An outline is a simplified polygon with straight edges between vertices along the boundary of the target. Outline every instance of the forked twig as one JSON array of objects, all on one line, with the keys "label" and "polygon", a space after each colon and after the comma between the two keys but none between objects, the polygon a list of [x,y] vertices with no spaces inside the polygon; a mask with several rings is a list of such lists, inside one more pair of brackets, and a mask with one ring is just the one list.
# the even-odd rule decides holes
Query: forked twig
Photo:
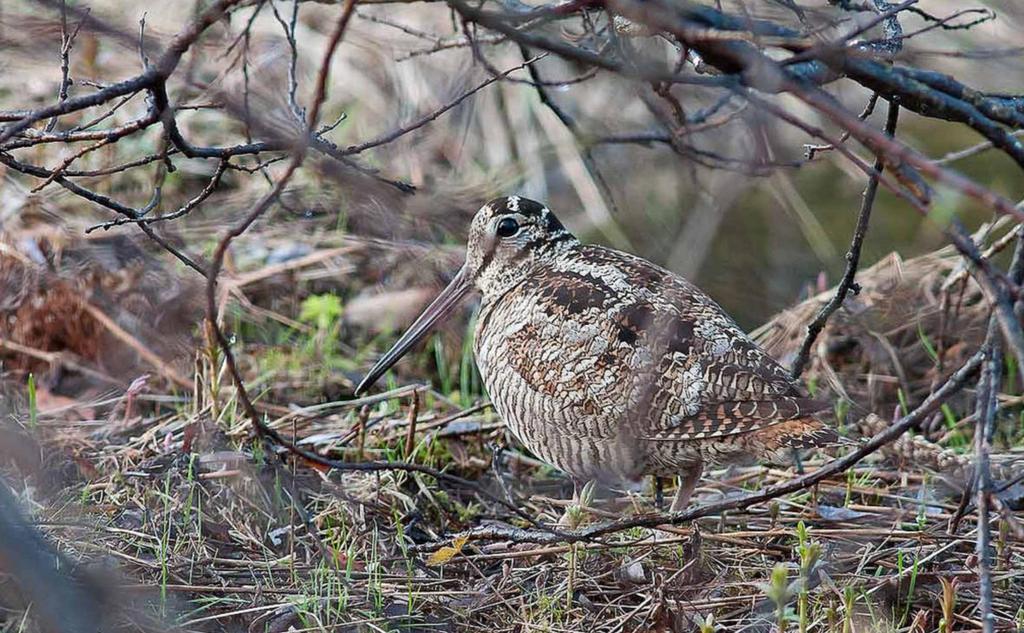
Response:
[{"label": "forked twig", "polygon": [[[821,309],[807,327],[807,332],[792,367],[791,374],[795,380],[803,373],[810,354],[811,348],[832,314],[840,308],[851,290],[855,293],[860,291],[855,279],[858,268],[862,246],[868,229],[870,218],[877,192],[880,175],[884,169],[884,162],[879,156],[874,163],[874,173],[870,176],[862,198],[862,202],[850,247],[846,255],[846,268],[833,296]],[[898,119],[899,107],[898,103],[889,101],[885,133],[890,136],[894,136]]]}]

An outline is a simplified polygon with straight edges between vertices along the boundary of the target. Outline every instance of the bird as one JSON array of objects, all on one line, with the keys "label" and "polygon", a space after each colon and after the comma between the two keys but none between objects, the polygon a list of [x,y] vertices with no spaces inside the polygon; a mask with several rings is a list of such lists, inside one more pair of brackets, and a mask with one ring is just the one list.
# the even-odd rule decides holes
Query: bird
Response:
[{"label": "bird", "polygon": [[481,296],[472,345],[476,363],[494,409],[514,436],[537,457],[569,475],[577,486],[593,481],[609,486],[638,482],[646,476],[680,478],[670,510],[685,510],[706,466],[784,460],[796,450],[836,443],[839,435],[823,421],[832,404],[805,396],[785,368],[757,345],[714,300],[686,279],[638,256],[578,240],[544,204],[516,195],[493,199],[478,210],[470,223],[465,262],[443,290],[365,376],[355,391],[361,394],[474,291]]}]

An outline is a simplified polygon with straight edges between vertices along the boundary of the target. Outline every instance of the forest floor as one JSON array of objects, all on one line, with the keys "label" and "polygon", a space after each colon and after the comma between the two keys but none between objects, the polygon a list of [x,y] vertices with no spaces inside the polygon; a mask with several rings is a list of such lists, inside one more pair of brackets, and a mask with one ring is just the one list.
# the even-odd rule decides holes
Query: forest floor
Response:
[{"label": "forest floor", "polygon": [[[811,488],[749,507],[655,528],[637,527],[577,542],[516,537],[516,528],[571,530],[658,511],[650,488],[573,502],[571,483],[518,446],[489,408],[469,351],[469,331],[458,318],[388,376],[380,393],[354,398],[353,384],[428,297],[459,254],[456,249],[428,259],[437,272],[411,282],[405,272],[414,254],[328,229],[318,220],[302,239],[266,228],[243,237],[221,293],[225,323],[250,394],[266,424],[298,446],[348,463],[405,462],[427,467],[424,472],[384,469],[365,472],[324,468],[255,438],[221,355],[198,328],[201,291],[185,272],[169,269],[128,240],[103,238],[62,249],[60,271],[34,262],[23,241],[6,240],[0,270],[21,286],[20,300],[5,305],[34,326],[3,330],[8,429],[43,458],[7,471],[37,526],[114,599],[108,618],[154,630],[211,631],[767,631],[781,629],[848,631],[966,631],[979,629],[976,508],[962,493],[972,475],[974,401],[971,388],[951,399],[913,434]],[[811,392],[836,400],[840,428],[854,443],[915,406],[979,346],[987,321],[983,300],[952,251],[941,252],[907,261],[892,256],[857,277],[862,287],[825,328],[806,377]],[[1024,628],[1024,547],[1021,536],[1022,483],[1011,481],[1024,454],[1024,417],[1017,369],[1008,358],[993,457],[1000,502],[992,518],[994,611],[1003,631]],[[706,472],[693,503],[728,500],[795,476],[792,464]],[[809,318],[829,296],[828,290],[780,315],[754,334],[779,358],[791,360]],[[2,630],[17,630],[29,610],[5,598]],[[832,457],[817,452],[802,459],[803,472],[813,472]],[[490,538],[458,536],[473,527]],[[434,477],[427,468],[470,481]]]}]

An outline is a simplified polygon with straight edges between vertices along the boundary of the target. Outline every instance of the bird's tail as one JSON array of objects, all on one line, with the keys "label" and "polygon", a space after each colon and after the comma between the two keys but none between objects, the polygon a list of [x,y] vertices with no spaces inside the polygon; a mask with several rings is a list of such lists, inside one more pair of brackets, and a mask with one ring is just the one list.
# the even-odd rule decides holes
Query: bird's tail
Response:
[{"label": "bird's tail", "polygon": [[781,422],[764,428],[754,433],[751,441],[759,444],[763,452],[773,461],[789,461],[794,450],[828,446],[837,444],[842,441],[836,430],[815,418],[808,417]]}]

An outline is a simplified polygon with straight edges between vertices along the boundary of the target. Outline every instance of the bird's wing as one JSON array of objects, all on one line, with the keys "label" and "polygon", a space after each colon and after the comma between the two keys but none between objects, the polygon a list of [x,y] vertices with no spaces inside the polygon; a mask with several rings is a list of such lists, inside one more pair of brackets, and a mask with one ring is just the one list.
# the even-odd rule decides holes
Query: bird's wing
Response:
[{"label": "bird's wing", "polygon": [[663,441],[701,440],[746,433],[784,422],[812,418],[827,412],[832,408],[830,403],[806,398],[784,397],[766,401],[726,401],[705,405],[696,414],[684,418],[674,425],[669,424],[652,430],[642,437],[647,440]]},{"label": "bird's wing", "polygon": [[647,289],[613,310],[613,318],[635,335],[629,337],[650,361],[646,368],[635,373],[632,400],[641,419],[642,436],[666,440],[700,439],[745,433],[790,420],[813,417],[831,409],[831,404],[803,397],[787,370],[754,343],[710,297],[681,277],[634,256],[602,249],[606,257],[616,256],[618,265],[637,288]]}]

